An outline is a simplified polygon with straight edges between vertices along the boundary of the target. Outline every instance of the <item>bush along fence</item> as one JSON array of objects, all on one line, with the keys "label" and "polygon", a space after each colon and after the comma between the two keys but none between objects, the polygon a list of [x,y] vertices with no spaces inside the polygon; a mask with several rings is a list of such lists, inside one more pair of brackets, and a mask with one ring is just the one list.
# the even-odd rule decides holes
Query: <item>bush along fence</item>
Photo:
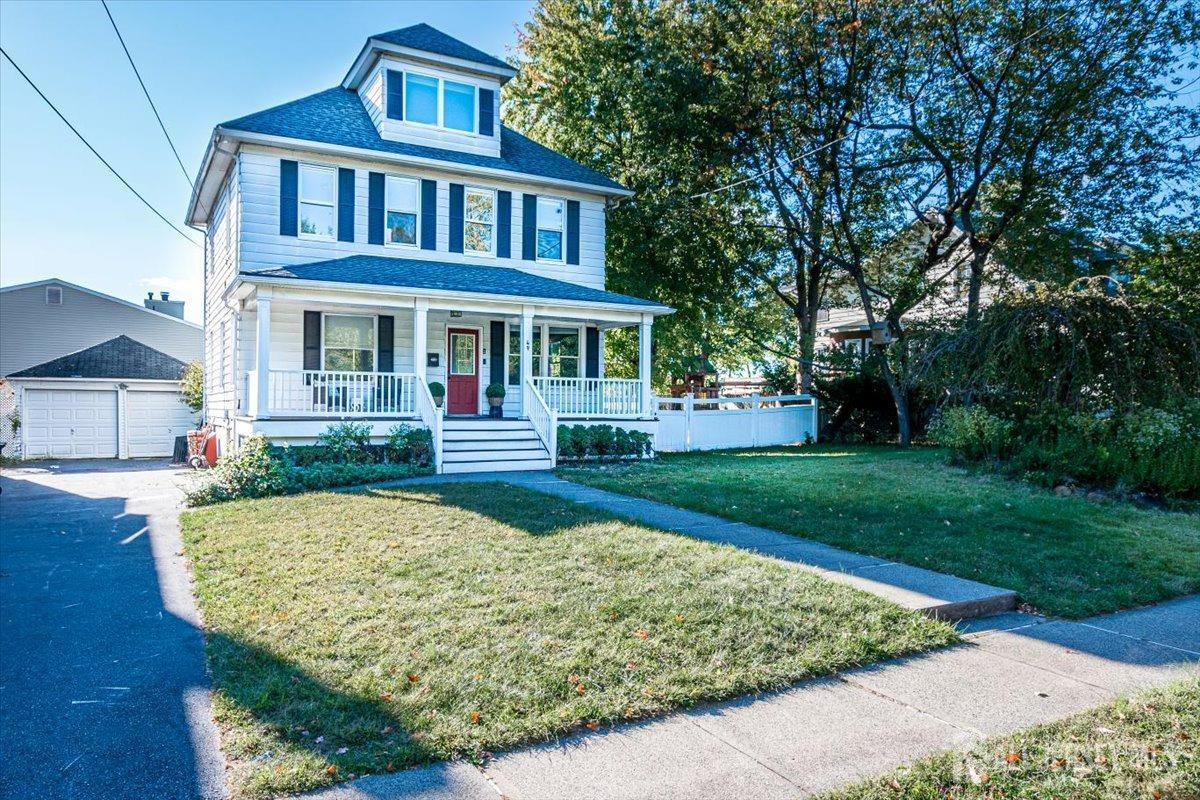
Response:
[{"label": "bush along fence", "polygon": [[684,451],[755,447],[814,442],[817,437],[818,415],[817,399],[809,395],[752,396],[703,398],[689,395],[681,397],[657,397],[656,404],[659,423],[655,444],[657,451]]},{"label": "bush along fence", "polygon": [[199,506],[243,498],[256,498],[393,480],[432,473],[433,453],[432,437],[427,429],[401,425],[393,426],[384,444],[374,445],[370,443],[370,425],[357,423],[341,423],[330,426],[314,446],[271,446],[263,436],[254,436],[245,440],[236,455],[223,458],[205,483],[187,495],[186,500],[189,506]]},{"label": "bush along fence", "polygon": [[557,457],[559,462],[612,461],[631,460],[652,457],[654,453],[653,439],[649,433],[602,424],[598,425],[559,425],[557,429]]}]

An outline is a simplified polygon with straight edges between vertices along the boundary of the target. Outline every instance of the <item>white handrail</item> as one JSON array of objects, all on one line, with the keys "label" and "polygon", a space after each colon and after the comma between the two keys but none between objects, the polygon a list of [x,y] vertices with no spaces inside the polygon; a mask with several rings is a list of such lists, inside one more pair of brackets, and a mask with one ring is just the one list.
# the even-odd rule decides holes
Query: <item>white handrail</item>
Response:
[{"label": "white handrail", "polygon": [[414,393],[415,397],[415,407],[422,421],[430,429],[433,449],[435,473],[442,474],[443,438],[443,409],[435,403],[426,381],[419,376],[414,376],[417,389]]},{"label": "white handrail", "polygon": [[531,423],[548,452],[552,469],[557,465],[557,411],[551,408],[536,387],[533,381],[523,381],[522,408],[525,415]]},{"label": "white handrail", "polygon": [[395,373],[313,370],[271,370],[269,374],[267,398],[258,398],[260,407],[273,412],[287,412],[318,416],[415,416],[414,397],[415,374]]}]

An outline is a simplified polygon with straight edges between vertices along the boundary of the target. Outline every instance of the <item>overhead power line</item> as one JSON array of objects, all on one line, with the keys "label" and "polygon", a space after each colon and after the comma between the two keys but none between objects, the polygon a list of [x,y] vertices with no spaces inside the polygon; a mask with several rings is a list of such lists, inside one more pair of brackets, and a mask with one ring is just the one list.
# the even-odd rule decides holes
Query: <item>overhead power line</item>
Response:
[{"label": "overhead power line", "polygon": [[156,106],[152,99],[128,48],[108,6],[106,0],[100,0],[135,75],[166,139],[180,167],[186,181],[194,189],[192,180],[168,132]]},{"label": "overhead power line", "polygon": [[134,188],[87,140],[50,100],[4,49],[0,46],[0,52],[49,107],[90,151],[107,167],[109,171],[153,213],[182,237],[197,248],[202,246],[186,234],[183,230],[173,223]]}]

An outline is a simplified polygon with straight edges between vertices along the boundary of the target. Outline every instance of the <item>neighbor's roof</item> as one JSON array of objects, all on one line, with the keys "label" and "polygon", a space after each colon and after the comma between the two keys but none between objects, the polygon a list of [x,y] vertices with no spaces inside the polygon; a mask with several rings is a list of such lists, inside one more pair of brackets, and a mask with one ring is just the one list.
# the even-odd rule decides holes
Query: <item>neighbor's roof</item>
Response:
[{"label": "neighbor's roof", "polygon": [[343,258],[292,266],[241,272],[242,278],[252,281],[256,278],[270,278],[317,281],[438,291],[464,292],[469,294],[625,305],[643,308],[667,308],[661,303],[539,276],[508,267],[477,266],[417,259],[356,255]]},{"label": "neighbor's roof", "polygon": [[144,380],[179,380],[186,365],[181,361],[124,335],[93,346],[14,373],[8,377],[17,378],[102,378]]},{"label": "neighbor's roof", "polygon": [[234,132],[239,131],[317,142],[345,147],[364,149],[401,156],[436,160],[450,163],[488,168],[573,182],[624,192],[624,187],[602,174],[538,144],[501,124],[500,157],[496,157],[387,140],[381,136],[355,91],[336,87],[301,99],[223,123],[217,129]]},{"label": "neighbor's roof", "polygon": [[505,69],[512,69],[511,65],[440,31],[426,24],[423,23],[371,36],[371,40],[378,40],[392,44]]}]

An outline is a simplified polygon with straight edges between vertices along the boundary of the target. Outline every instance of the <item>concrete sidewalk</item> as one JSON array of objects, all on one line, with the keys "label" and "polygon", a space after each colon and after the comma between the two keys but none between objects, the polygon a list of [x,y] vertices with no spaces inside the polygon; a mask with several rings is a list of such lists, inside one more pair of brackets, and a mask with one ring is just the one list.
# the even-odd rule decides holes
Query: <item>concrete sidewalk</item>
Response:
[{"label": "concrete sidewalk", "polygon": [[[1056,719],[1102,704],[1114,697],[1200,673],[1200,595],[1161,605],[1072,623],[1009,611],[959,623],[967,641],[952,648],[854,670],[771,694],[737,699],[498,755],[482,767],[456,762],[366,778],[312,795],[321,800],[497,800],[644,800],[802,797],[879,773],[935,751],[964,747],[980,739]],[[788,561],[926,613],[959,618],[1009,610],[1016,596],[1005,590],[839,550],[779,533],[570,483],[544,472],[426,478],[419,482],[499,480],[595,506],[688,536],[735,545]]]}]

